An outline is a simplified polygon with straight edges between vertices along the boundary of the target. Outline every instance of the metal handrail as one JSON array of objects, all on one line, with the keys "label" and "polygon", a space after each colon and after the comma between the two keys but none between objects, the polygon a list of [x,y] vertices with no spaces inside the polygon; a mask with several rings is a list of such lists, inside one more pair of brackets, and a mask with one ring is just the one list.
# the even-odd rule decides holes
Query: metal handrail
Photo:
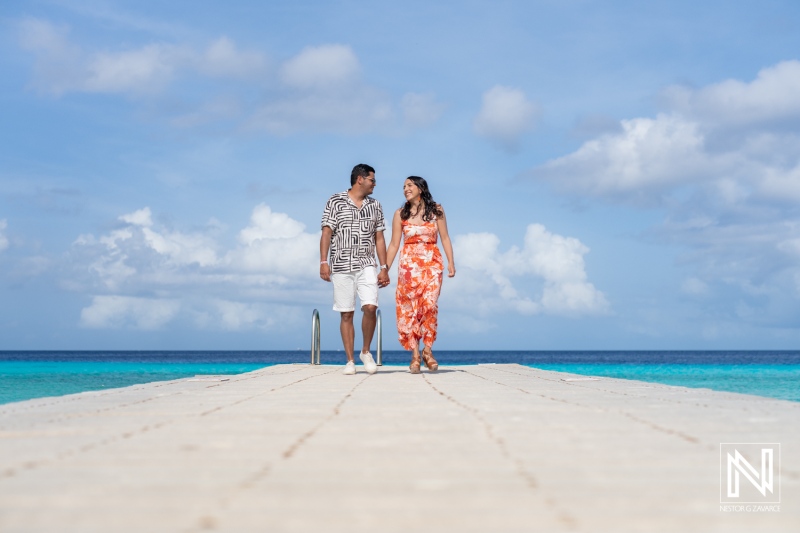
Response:
[{"label": "metal handrail", "polygon": [[320,318],[318,310],[314,309],[312,313],[312,328],[311,351],[311,365],[320,365],[320,355],[321,351],[320,338]]},{"label": "metal handrail", "polygon": [[[314,309],[312,313],[312,326],[311,349],[311,365],[320,365],[321,347],[320,316],[318,310]],[[380,308],[376,312],[377,346],[377,357],[376,364],[382,367],[382,318]]]},{"label": "metal handrail", "polygon": [[382,366],[382,321],[381,312],[379,308],[376,313],[377,319],[376,325],[377,331],[377,358],[376,362],[377,366]]}]

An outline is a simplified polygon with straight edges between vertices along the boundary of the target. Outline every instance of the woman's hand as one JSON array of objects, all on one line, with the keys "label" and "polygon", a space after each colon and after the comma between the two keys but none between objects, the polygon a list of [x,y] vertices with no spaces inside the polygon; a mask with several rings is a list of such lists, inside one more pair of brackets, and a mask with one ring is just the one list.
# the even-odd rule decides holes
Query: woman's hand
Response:
[{"label": "woman's hand", "polygon": [[451,263],[449,263],[448,266],[448,277],[452,278],[453,277],[455,276],[456,272],[455,266]]}]

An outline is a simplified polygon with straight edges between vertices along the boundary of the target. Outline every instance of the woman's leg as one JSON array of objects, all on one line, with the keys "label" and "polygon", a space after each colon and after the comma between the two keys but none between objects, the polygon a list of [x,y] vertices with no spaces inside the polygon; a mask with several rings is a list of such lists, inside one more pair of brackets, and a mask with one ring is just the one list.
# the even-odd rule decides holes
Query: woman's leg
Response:
[{"label": "woman's leg", "polygon": [[420,331],[421,342],[426,346],[422,353],[422,358],[429,370],[434,371],[438,370],[438,363],[433,356],[432,351],[432,347],[437,337],[438,325],[438,298],[441,291],[442,275],[441,269],[437,272],[432,272],[432,276],[424,289],[420,303],[420,314],[421,318]]}]

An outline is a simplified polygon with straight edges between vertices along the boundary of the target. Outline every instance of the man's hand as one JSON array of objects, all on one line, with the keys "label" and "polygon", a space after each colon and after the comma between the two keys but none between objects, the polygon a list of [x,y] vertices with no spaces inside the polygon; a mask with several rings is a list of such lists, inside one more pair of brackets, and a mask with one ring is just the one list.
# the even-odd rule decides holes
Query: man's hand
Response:
[{"label": "man's hand", "polygon": [[330,265],[327,263],[323,263],[321,264],[320,265],[320,276],[324,281],[329,282],[331,281],[331,272]]},{"label": "man's hand", "polygon": [[379,273],[378,276],[378,284],[380,288],[387,287],[390,283],[390,278],[387,270],[382,268]]}]

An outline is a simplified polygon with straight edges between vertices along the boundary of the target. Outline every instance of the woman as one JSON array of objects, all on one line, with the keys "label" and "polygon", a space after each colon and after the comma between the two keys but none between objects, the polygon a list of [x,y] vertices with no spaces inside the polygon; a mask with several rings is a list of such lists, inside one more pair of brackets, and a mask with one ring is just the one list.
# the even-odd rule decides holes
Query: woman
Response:
[{"label": "woman", "polygon": [[421,342],[425,347],[421,354],[422,359],[430,371],[437,371],[438,364],[432,353],[432,345],[436,339],[437,329],[438,302],[443,276],[443,260],[436,240],[439,233],[448,263],[448,276],[453,277],[456,273],[451,242],[448,233],[444,209],[433,200],[426,181],[422,177],[412,176],[405,180],[403,190],[406,201],[403,207],[394,212],[391,241],[387,253],[387,260],[390,268],[400,247],[401,234],[403,238],[403,246],[400,252],[396,297],[397,305],[397,322],[400,344],[413,353],[409,368],[412,374],[420,373],[421,367],[419,346]]}]

